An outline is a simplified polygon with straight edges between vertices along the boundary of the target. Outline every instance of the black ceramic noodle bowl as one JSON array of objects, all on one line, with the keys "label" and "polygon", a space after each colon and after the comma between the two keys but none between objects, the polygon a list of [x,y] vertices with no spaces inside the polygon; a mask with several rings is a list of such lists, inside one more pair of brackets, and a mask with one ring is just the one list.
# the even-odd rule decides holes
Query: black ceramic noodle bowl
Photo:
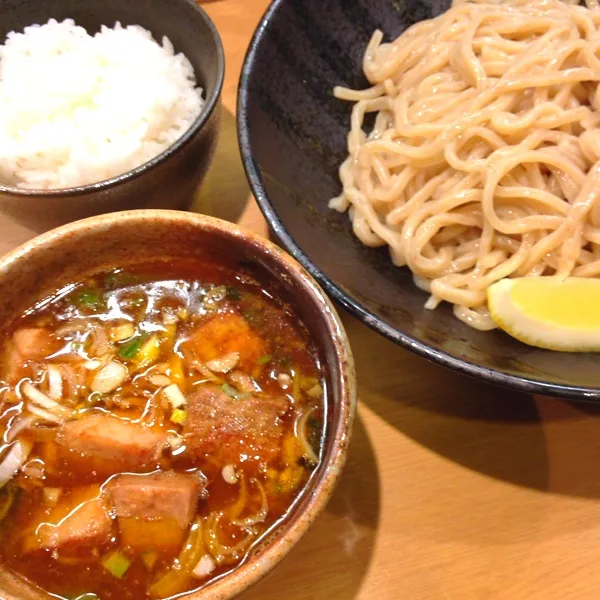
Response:
[{"label": "black ceramic noodle bowl", "polygon": [[255,195],[273,230],[285,246],[319,281],[334,298],[376,331],[429,359],[466,374],[491,382],[527,391],[581,399],[600,400],[600,358],[595,355],[557,353],[528,347],[498,331],[478,332],[458,321],[447,304],[431,312],[423,308],[428,295],[416,288],[408,269],[393,267],[387,249],[367,249],[353,236],[348,216],[328,209],[328,200],[341,192],[337,169],[346,155],[346,138],[349,127],[351,104],[334,99],[331,89],[336,85],[365,88],[368,84],[362,73],[362,56],[374,29],[382,29],[388,42],[414,23],[437,15],[449,7],[449,1],[422,0],[275,0],[265,15],[250,45],[242,75],[238,109],[239,135],[243,160]]},{"label": "black ceramic noodle bowl", "polygon": [[204,108],[188,130],[180,139],[154,159],[129,172],[99,183],[63,190],[36,191],[0,186],[0,210],[20,222],[38,231],[46,230],[58,225],[84,217],[129,208],[182,208],[192,199],[193,194],[209,167],[218,135],[219,115],[219,101],[224,75],[224,56],[219,34],[205,12],[192,0],[0,0],[0,39],[3,44],[9,31],[21,31],[31,24],[42,24],[53,18],[59,21],[70,18],[93,34],[103,25],[113,27],[118,20],[123,26],[139,25],[150,31],[160,44],[164,35],[171,40],[176,52],[183,52],[192,64],[199,85],[203,88]]}]

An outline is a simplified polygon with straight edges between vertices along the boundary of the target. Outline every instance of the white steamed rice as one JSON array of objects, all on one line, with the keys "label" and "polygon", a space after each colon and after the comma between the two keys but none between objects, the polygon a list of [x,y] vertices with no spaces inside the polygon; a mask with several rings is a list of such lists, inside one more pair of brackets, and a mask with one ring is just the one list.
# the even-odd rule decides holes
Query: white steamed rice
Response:
[{"label": "white steamed rice", "polygon": [[23,33],[9,32],[5,45],[0,46],[0,181],[4,184],[30,189],[57,189],[98,182],[126,172],[153,158],[173,143],[187,130],[202,108],[202,90],[197,87],[192,65],[183,54],[174,54],[173,45],[164,37],[161,45],[155,42],[149,32],[138,26],[103,28],[93,37],[71,19],[60,23],[51,19],[47,24],[27,26]]}]

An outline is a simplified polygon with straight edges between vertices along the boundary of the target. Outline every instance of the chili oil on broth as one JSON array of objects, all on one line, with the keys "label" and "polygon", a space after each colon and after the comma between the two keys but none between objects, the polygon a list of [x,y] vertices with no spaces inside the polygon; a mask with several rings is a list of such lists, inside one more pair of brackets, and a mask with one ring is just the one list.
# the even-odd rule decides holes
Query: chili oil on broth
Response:
[{"label": "chili oil on broth", "polygon": [[256,543],[283,519],[318,463],[325,426],[324,381],[319,359],[299,318],[279,296],[275,285],[265,285],[237,266],[198,261],[163,261],[102,273],[62,289],[36,305],[7,329],[2,344],[0,395],[0,484],[0,562],[60,598],[113,599],[163,598],[199,588],[241,564]]}]

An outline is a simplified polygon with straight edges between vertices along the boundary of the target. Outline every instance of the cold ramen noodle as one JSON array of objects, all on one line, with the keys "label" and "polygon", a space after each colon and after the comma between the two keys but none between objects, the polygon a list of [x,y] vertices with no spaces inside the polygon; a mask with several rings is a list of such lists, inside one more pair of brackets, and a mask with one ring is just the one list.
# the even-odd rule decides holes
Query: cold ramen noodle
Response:
[{"label": "cold ramen noodle", "polygon": [[195,261],[191,262],[159,262],[105,272],[68,286],[42,301],[11,325],[2,339],[0,417],[0,563],[60,598],[129,600],[165,598],[200,587],[240,564],[260,538],[284,517],[318,463],[324,427],[324,382],[318,358],[299,319],[272,289],[238,268]]},{"label": "cold ramen noodle", "polygon": [[417,285],[431,294],[426,307],[435,308],[442,300],[453,304],[456,317],[479,329],[494,328],[487,306],[487,289],[498,280],[523,276],[600,277],[600,57],[600,11],[595,0],[587,7],[557,0],[509,0],[496,2],[457,2],[443,15],[413,25],[393,41],[384,42],[382,32],[375,32],[364,54],[363,70],[372,87],[363,90],[335,89],[337,97],[354,102],[348,139],[348,157],[339,170],[343,192],[330,206],[349,213],[355,234],[367,246],[388,246],[395,264],[410,267]]}]

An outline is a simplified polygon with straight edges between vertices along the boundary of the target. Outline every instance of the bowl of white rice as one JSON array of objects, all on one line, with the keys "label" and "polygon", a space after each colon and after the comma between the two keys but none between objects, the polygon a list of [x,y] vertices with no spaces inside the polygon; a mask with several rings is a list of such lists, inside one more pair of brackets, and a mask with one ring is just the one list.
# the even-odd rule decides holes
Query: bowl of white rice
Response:
[{"label": "bowl of white rice", "polygon": [[186,208],[210,165],[218,133],[219,101],[224,75],[223,51],[218,32],[205,12],[192,0],[85,0],[3,0],[0,15],[0,211],[38,232],[91,215],[137,208]]}]

